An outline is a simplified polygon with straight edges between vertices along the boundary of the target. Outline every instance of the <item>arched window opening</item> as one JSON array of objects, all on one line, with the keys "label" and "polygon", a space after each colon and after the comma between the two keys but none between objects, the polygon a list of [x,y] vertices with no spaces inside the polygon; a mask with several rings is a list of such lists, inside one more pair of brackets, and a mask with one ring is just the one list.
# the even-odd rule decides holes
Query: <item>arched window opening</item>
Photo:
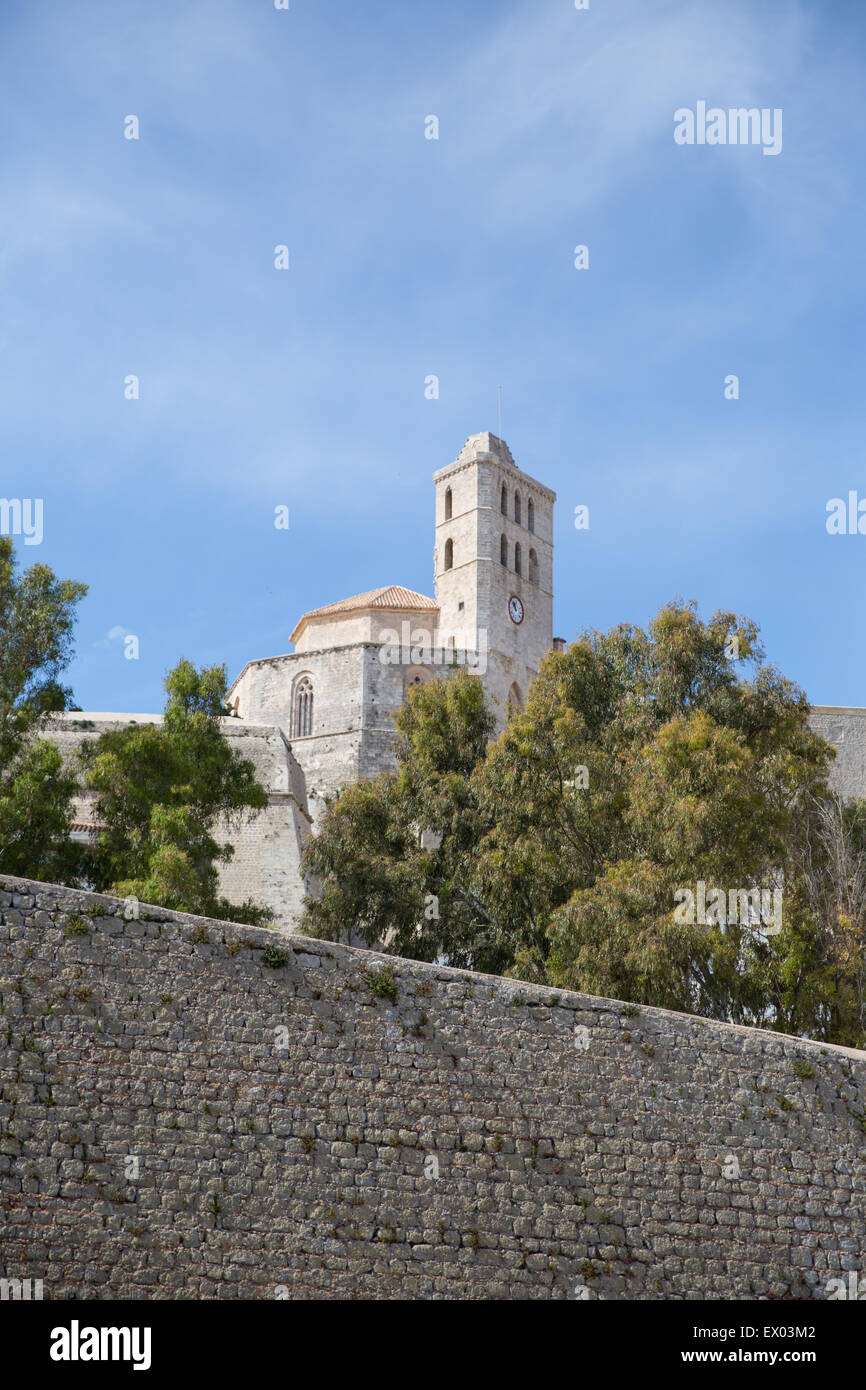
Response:
[{"label": "arched window opening", "polygon": [[534,501],[530,498],[527,503],[527,527],[530,532],[534,533],[535,527]]},{"label": "arched window opening", "polygon": [[307,737],[312,735],[313,725],[313,688],[311,680],[305,676],[299,682],[296,688],[295,703],[294,733],[296,737]]},{"label": "arched window opening", "polygon": [[450,487],[447,487],[445,494],[445,520],[452,520],[452,491]]},{"label": "arched window opening", "polygon": [[507,568],[508,556],[508,549],[506,536],[503,534],[500,541],[500,563]]},{"label": "arched window opening", "polygon": [[529,562],[528,575],[530,583],[537,585],[539,581],[538,574],[538,562],[536,553],[534,549],[530,549],[528,558]]},{"label": "arched window opening", "polygon": [[514,570],[517,575],[522,575],[522,558],[521,547],[519,543],[515,543],[514,562]]},{"label": "arched window opening", "polygon": [[446,540],[445,548],[444,565],[445,570],[450,570],[453,566],[453,540],[450,538]]},{"label": "arched window opening", "polygon": [[514,499],[514,519],[516,523],[521,524],[521,499],[519,493],[515,492]]},{"label": "arched window opening", "polygon": [[503,483],[501,491],[501,514],[507,516],[508,514],[508,499],[507,488]]},{"label": "arched window opening", "polygon": [[507,701],[509,714],[519,711],[522,707],[522,697],[520,689],[515,682],[509,689]]}]

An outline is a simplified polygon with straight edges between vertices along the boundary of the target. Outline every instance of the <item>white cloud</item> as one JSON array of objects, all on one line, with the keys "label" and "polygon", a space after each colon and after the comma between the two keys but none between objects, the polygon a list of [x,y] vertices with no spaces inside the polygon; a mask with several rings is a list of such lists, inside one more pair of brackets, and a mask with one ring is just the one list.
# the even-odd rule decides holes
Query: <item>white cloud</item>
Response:
[{"label": "white cloud", "polygon": [[115,642],[123,640],[128,634],[126,629],[123,626],[115,625],[107,632],[106,636],[97,640],[93,644],[94,647],[104,649],[109,648]]}]

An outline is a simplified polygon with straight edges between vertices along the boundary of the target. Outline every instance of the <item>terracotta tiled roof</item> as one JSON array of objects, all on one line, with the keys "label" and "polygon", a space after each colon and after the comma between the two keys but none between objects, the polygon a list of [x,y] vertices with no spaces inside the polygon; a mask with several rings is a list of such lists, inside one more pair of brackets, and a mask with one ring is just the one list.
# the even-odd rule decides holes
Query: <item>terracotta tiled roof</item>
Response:
[{"label": "terracotta tiled roof", "polygon": [[348,613],[370,609],[437,611],[438,607],[434,599],[398,585],[391,585],[353,596],[308,612],[302,615],[291,636],[292,642],[304,623],[310,619],[342,613]]},{"label": "terracotta tiled roof", "polygon": [[411,609],[433,609],[437,607],[435,600],[400,586],[392,585],[363,593],[311,611],[303,615],[305,619],[335,613],[348,612],[370,608]]}]

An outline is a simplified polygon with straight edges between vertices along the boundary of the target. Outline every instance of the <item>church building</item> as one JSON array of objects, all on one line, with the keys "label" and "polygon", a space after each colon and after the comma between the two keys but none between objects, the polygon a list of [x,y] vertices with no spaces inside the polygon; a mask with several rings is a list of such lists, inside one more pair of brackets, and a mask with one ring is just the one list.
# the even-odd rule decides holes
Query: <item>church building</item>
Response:
[{"label": "church building", "polygon": [[301,616],[291,635],[293,653],[250,661],[230,688],[229,703],[237,717],[252,725],[274,724],[281,728],[304,775],[310,812],[315,821],[324,799],[345,784],[392,766],[393,713],[404,701],[409,687],[463,667],[479,675],[502,724],[509,704],[521,705],[541,659],[552,643],[553,537],[553,492],[517,468],[506,443],[486,432],[469,438],[455,461],[435,474],[434,598],[392,584],[323,606]]},{"label": "church building", "polygon": [[[433,558],[433,598],[392,582],[302,614],[291,634],[292,653],[251,659],[232,684],[224,732],[239,752],[253,761],[258,779],[268,792],[268,806],[240,827],[224,827],[224,838],[235,846],[235,858],[220,871],[221,891],[234,903],[249,898],[272,909],[278,926],[296,928],[307,889],[301,870],[302,847],[323,813],[326,799],[348,784],[394,767],[394,715],[412,686],[466,668],[480,677],[501,728],[511,707],[521,707],[545,652],[565,644],[552,636],[554,492],[516,466],[506,442],[487,432],[470,436],[454,461],[435,473],[435,536]],[[832,779],[845,797],[866,795],[866,710],[813,706],[811,722],[838,750]],[[133,722],[160,723],[161,715],[69,712],[58,717],[52,736],[70,758],[82,741]],[[81,798],[76,829],[85,840],[94,832],[87,798]]]},{"label": "church building", "polygon": [[[291,634],[293,652],[250,660],[230,687],[225,733],[244,756],[250,757],[269,796],[269,806],[241,827],[224,831],[235,848],[234,860],[221,869],[221,891],[238,903],[249,896],[274,910],[279,925],[293,927],[300,917],[305,888],[299,862],[304,841],[316,826],[327,799],[345,785],[393,767],[394,713],[412,686],[465,668],[479,676],[501,728],[511,707],[521,707],[541,660],[552,644],[554,492],[518,468],[506,443],[487,431],[470,437],[452,463],[435,473],[435,535],[433,559],[433,598],[393,583],[303,613]],[[57,738],[70,754],[83,739],[130,722],[159,722],[160,716],[78,713],[61,716]],[[78,812],[86,835],[87,806]]]}]

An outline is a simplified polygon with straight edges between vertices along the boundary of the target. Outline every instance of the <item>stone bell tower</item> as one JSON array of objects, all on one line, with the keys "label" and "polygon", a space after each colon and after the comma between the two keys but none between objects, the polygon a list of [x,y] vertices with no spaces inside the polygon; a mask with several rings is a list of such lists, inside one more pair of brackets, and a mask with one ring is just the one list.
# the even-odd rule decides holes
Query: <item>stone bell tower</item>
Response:
[{"label": "stone bell tower", "polygon": [[516,467],[507,443],[488,432],[470,436],[454,462],[435,473],[436,513],[434,573],[441,645],[486,650],[485,686],[501,724],[509,703],[522,706],[542,657],[552,646],[553,544],[553,509],[556,494]]}]

